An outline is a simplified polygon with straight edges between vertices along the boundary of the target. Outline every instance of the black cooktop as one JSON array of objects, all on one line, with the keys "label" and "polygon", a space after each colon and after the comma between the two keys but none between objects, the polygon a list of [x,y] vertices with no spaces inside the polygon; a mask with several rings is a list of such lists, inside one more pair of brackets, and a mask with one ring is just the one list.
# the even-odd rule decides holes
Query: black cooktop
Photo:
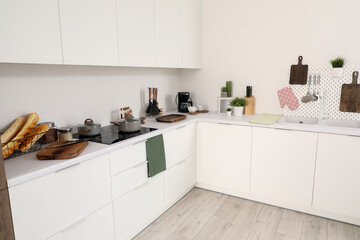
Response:
[{"label": "black cooktop", "polygon": [[114,125],[110,125],[101,128],[101,133],[98,135],[90,137],[80,136],[78,134],[74,134],[73,137],[79,139],[87,139],[92,142],[96,142],[109,145],[134,137],[153,131],[158,130],[154,128],[149,128],[143,127],[138,131],[129,133],[119,132],[118,127]]}]

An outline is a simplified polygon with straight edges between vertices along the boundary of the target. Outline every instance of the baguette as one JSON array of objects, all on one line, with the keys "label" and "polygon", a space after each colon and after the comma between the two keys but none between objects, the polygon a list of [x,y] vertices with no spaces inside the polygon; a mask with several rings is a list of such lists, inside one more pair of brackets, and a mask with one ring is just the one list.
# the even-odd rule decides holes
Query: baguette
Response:
[{"label": "baguette", "polygon": [[21,151],[24,152],[28,151],[34,143],[40,139],[49,129],[49,125],[43,124],[38,126],[37,126],[32,133],[30,133],[26,140],[21,143],[20,148]]},{"label": "baguette", "polygon": [[1,135],[1,140],[2,146],[9,142],[19,131],[21,129],[25,122],[26,121],[25,118],[21,117],[18,117],[13,123],[8,130]]},{"label": "baguette", "polygon": [[14,138],[9,142],[2,147],[2,151],[4,159],[6,159],[8,157],[15,151],[19,148],[20,142],[15,140],[19,140],[23,138],[33,130],[35,126],[39,119],[39,118],[38,114],[34,112],[35,113],[32,113],[28,114],[26,122]]}]

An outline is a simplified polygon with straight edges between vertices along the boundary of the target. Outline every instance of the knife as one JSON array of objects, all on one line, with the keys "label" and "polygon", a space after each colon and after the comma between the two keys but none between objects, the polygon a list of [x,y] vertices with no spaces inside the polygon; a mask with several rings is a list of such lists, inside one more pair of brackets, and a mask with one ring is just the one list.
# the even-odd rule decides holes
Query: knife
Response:
[{"label": "knife", "polygon": [[88,141],[88,139],[81,139],[83,140],[78,140],[67,142],[63,144],[55,145],[50,147],[46,147],[46,149],[49,149],[61,147],[71,145],[82,142]]}]

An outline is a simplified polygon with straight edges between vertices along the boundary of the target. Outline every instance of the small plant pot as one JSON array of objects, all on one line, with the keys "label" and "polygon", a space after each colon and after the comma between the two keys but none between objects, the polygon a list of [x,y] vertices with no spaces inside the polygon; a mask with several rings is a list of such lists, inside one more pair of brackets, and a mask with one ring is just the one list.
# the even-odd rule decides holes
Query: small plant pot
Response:
[{"label": "small plant pot", "polygon": [[239,107],[234,106],[233,108],[234,110],[234,115],[237,116],[242,116],[244,107],[243,106]]},{"label": "small plant pot", "polygon": [[227,92],[221,92],[221,96],[222,98],[226,98],[227,96]]},{"label": "small plant pot", "polygon": [[227,112],[227,116],[231,116],[232,115],[232,111],[227,111],[226,114]]},{"label": "small plant pot", "polygon": [[343,68],[332,68],[331,73],[333,79],[341,79],[343,76],[343,72],[344,72]]}]

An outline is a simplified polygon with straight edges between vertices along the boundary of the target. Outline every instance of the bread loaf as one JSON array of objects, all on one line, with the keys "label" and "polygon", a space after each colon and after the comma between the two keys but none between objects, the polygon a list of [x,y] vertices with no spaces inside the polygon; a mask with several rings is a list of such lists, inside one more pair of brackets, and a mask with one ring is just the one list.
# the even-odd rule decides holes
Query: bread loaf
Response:
[{"label": "bread loaf", "polygon": [[49,125],[43,124],[38,126],[37,126],[32,133],[30,133],[26,140],[21,143],[20,148],[21,151],[24,152],[28,151],[34,143],[40,139],[49,129]]},{"label": "bread loaf", "polygon": [[24,124],[26,120],[22,117],[20,117],[15,120],[8,130],[1,135],[1,141],[2,145],[5,145],[7,143],[17,134]]},{"label": "bread loaf", "polygon": [[[4,159],[5,159],[10,156],[13,152],[19,148],[20,142],[20,139],[24,138],[27,135],[34,129],[37,122],[38,122],[39,118],[38,114],[34,112],[29,114],[28,115],[25,123],[20,130],[12,140],[8,143],[3,146],[2,149]],[[18,140],[19,140],[19,141],[15,141]]]}]

